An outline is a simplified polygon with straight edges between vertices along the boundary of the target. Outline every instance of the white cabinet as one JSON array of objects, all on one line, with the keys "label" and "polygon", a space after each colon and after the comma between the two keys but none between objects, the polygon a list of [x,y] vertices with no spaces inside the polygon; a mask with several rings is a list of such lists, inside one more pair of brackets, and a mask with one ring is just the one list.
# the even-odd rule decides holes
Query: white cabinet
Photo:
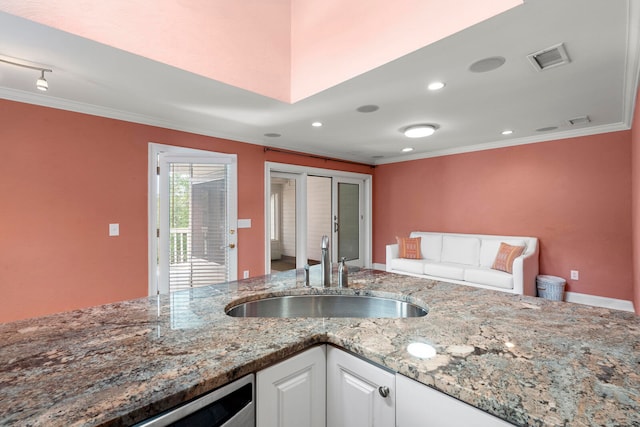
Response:
[{"label": "white cabinet", "polygon": [[258,372],[256,376],[256,427],[325,427],[326,389],[326,345],[312,348],[270,367]]},{"label": "white cabinet", "polygon": [[395,375],[387,371],[350,354],[332,347],[328,347],[327,352],[327,427],[395,427]]},{"label": "white cabinet", "polygon": [[258,372],[256,376],[256,427],[469,427],[505,427],[511,424],[458,400],[402,375],[391,372],[346,352],[330,346],[315,347]]},{"label": "white cabinet", "polygon": [[397,427],[465,427],[469,426],[480,427],[496,427],[511,426],[511,424],[445,394],[437,391],[409,378],[398,374],[396,378],[396,397],[397,401],[396,410]]}]

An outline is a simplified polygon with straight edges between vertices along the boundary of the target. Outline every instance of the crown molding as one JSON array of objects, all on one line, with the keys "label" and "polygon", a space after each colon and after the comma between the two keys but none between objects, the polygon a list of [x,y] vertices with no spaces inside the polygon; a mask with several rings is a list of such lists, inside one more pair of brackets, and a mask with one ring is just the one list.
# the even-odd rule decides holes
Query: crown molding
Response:
[{"label": "crown molding", "polygon": [[47,95],[12,89],[4,87],[0,87],[0,99],[3,99],[73,112],[129,122],[196,134],[206,136],[259,145],[265,145],[263,141],[259,140],[249,140],[238,135],[227,134],[191,125],[186,125],[175,121],[171,121],[160,119],[154,117],[86,103],[58,98]]},{"label": "crown molding", "polygon": [[570,130],[562,132],[549,133],[542,136],[533,136],[506,140],[502,140],[491,142],[473,145],[433,151],[424,153],[417,153],[412,155],[398,156],[392,158],[380,159],[376,162],[376,165],[402,162],[406,161],[445,156],[480,151],[530,144],[573,138],[620,131],[629,130],[630,128],[626,123],[620,122],[617,123]]},{"label": "crown molding", "polygon": [[623,121],[630,129],[633,119],[640,76],[640,2],[633,0],[628,0],[629,19],[627,29],[627,45],[626,60],[623,85]]}]

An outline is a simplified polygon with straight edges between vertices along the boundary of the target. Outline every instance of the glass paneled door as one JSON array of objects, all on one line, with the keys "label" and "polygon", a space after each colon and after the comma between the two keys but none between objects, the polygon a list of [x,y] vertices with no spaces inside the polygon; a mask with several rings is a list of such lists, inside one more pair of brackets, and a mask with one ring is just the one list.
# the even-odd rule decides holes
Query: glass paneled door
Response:
[{"label": "glass paneled door", "polygon": [[364,240],[362,237],[364,233],[364,216],[363,212],[364,206],[362,189],[363,187],[363,181],[354,179],[334,178],[333,183],[334,213],[333,211],[334,229],[334,259],[337,263],[344,257],[348,264],[361,267],[364,265],[363,260]]},{"label": "glass paneled door", "polygon": [[[265,162],[265,222],[266,226],[265,262],[266,272],[275,271],[274,264],[284,257],[287,245],[284,241],[286,237],[286,230],[296,230],[291,235],[295,243],[295,268],[302,269],[305,264],[313,265],[320,262],[322,237],[326,235],[330,237],[331,262],[336,263],[342,256],[353,266],[371,268],[371,175],[346,172],[277,163]],[[295,204],[295,210],[290,209],[289,220],[286,219],[285,208],[287,198],[291,199],[291,204]],[[293,198],[286,195],[287,192],[295,195],[295,203]],[[289,250],[293,251],[294,245],[290,243]],[[286,268],[294,268],[293,263]]]},{"label": "glass paneled door", "polygon": [[158,291],[162,293],[235,280],[237,275],[236,224],[235,177],[231,170],[235,167],[229,158],[212,156],[186,156],[163,153],[159,155],[159,173],[158,263]]}]

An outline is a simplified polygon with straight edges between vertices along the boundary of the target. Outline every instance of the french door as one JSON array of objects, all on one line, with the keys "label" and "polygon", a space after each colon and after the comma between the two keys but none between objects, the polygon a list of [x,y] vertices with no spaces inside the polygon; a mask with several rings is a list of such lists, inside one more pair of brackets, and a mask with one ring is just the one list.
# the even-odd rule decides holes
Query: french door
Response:
[{"label": "french door", "polygon": [[[371,234],[370,203],[371,176],[367,175],[311,168],[288,165],[268,163],[266,168],[267,204],[265,211],[266,223],[271,225],[266,228],[267,271],[291,268],[301,268],[307,263],[314,264],[320,260],[320,246],[322,234],[330,237],[332,263],[344,257],[348,264],[363,267],[369,267],[371,262]],[[296,263],[286,263],[282,260],[292,258]]]},{"label": "french door", "polygon": [[164,293],[230,281],[237,279],[237,234],[236,167],[235,156],[193,150],[179,149],[157,153],[157,183],[155,207],[156,214],[150,216],[156,219],[156,268],[155,293]]}]

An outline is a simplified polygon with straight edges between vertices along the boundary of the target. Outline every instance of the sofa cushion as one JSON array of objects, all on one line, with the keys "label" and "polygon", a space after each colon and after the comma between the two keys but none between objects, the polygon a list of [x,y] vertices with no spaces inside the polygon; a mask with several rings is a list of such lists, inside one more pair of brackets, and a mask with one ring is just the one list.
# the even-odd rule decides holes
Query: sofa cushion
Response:
[{"label": "sofa cushion", "polygon": [[410,238],[412,237],[404,237],[402,238],[396,237],[399,249],[399,257],[409,259],[422,259],[421,252],[421,246],[420,248],[421,241],[421,237]]},{"label": "sofa cushion", "polygon": [[513,289],[513,275],[505,272],[501,271],[478,267],[470,267],[465,269],[464,280],[472,283],[476,283],[504,289]]},{"label": "sofa cushion", "polygon": [[428,275],[433,276],[441,277],[447,279],[464,280],[465,265],[452,263],[448,263],[424,262],[424,274]]},{"label": "sofa cushion", "polygon": [[503,242],[513,246],[526,246],[526,242],[521,239],[492,239],[485,238],[481,239],[480,256],[480,266],[484,267],[491,268],[494,262],[499,249],[501,243]]},{"label": "sofa cushion", "polygon": [[427,260],[434,261],[441,261],[442,243],[442,234],[437,233],[417,232],[411,232],[410,237],[421,237],[421,253],[423,258]]},{"label": "sofa cushion", "polygon": [[396,258],[391,261],[390,265],[392,270],[396,270],[401,272],[405,272],[415,274],[423,274],[424,266],[423,267],[424,261],[420,260],[408,259],[400,258]]},{"label": "sofa cushion", "polygon": [[512,273],[512,268],[514,259],[521,255],[524,251],[525,247],[523,246],[512,246],[505,243],[501,243],[495,260],[492,266],[492,270],[493,269],[504,271],[508,273]]},{"label": "sofa cushion", "polygon": [[443,245],[441,261],[446,262],[469,265],[475,266],[479,266],[480,239],[472,237],[460,237],[443,235]]}]

